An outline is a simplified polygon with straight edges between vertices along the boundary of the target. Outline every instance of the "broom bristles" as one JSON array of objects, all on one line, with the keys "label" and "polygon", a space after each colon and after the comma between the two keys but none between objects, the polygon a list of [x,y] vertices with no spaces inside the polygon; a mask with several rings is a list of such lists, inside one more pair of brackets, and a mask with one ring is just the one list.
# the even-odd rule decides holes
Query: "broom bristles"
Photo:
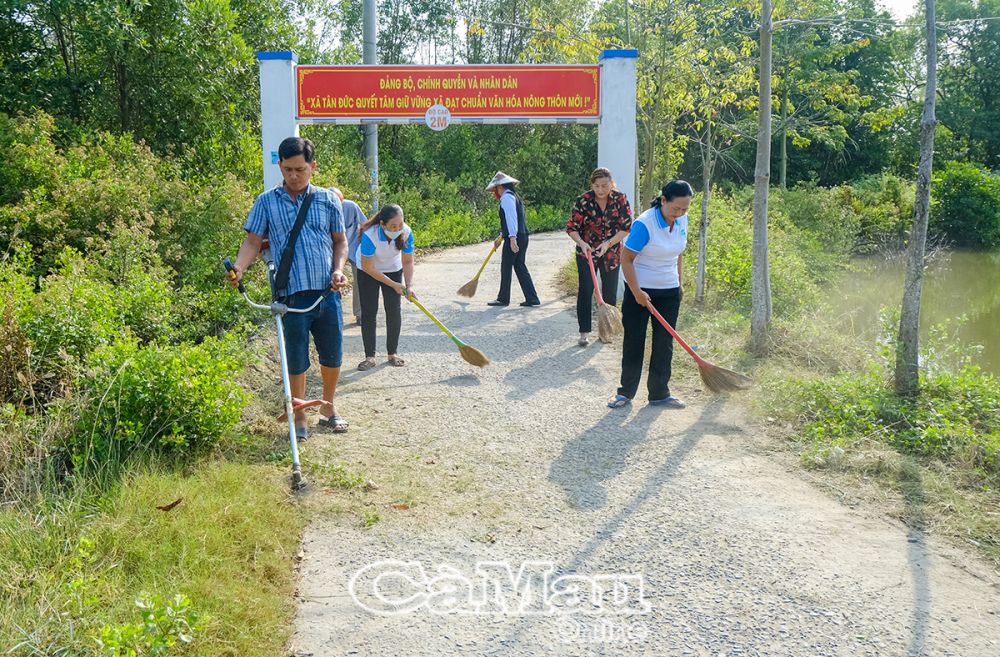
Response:
[{"label": "broom bristles", "polygon": [[470,298],[474,297],[476,293],[478,285],[478,277],[471,280],[461,287],[457,292],[459,296]]},{"label": "broom bristles", "polygon": [[737,391],[745,389],[752,384],[752,380],[743,374],[708,363],[699,366],[699,373],[703,383],[708,390],[717,393]]},{"label": "broom bristles", "polygon": [[470,364],[479,367],[484,367],[490,364],[490,360],[483,352],[476,348],[469,345],[462,345],[458,348],[463,359]]},{"label": "broom bristles", "polygon": [[611,306],[607,304],[603,304],[598,307],[598,331],[599,339],[604,343],[609,343],[613,340],[614,336],[621,334],[623,327],[620,310],[615,306]]}]

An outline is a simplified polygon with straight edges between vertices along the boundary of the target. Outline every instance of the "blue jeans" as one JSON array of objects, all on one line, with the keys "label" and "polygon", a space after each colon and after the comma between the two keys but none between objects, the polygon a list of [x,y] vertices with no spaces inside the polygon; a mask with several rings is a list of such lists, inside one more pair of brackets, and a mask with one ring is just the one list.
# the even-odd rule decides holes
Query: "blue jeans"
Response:
[{"label": "blue jeans", "polygon": [[305,373],[310,368],[309,349],[309,335],[311,331],[318,352],[320,365],[331,368],[338,368],[342,366],[343,350],[343,324],[340,293],[331,291],[302,291],[292,295],[287,302],[289,308],[297,309],[308,308],[321,295],[325,297],[318,306],[308,313],[289,313],[283,316],[284,335],[286,346],[287,363],[289,374],[294,375]]}]

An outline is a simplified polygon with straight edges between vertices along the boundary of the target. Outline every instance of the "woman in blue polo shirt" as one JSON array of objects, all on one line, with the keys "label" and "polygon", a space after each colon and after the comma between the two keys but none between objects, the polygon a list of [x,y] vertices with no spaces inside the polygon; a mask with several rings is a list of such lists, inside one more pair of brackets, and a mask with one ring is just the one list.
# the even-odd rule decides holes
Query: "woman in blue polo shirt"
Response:
[{"label": "woman in blue polo shirt", "polygon": [[[642,373],[647,325],[652,317],[646,306],[650,303],[672,326],[676,326],[681,299],[682,255],[687,243],[688,218],[687,213],[694,191],[686,181],[674,180],[662,188],[660,196],[653,201],[652,207],[634,220],[628,237],[624,242],[622,269],[627,283],[622,308],[624,331],[621,383],[616,395],[607,403],[610,408],[619,408],[629,405],[636,394]],[[683,409],[685,404],[669,391],[669,381],[671,376],[672,340],[670,335],[657,321],[653,319],[652,348],[647,383],[649,404]]]},{"label": "woman in blue polo shirt", "polygon": [[375,366],[376,321],[378,310],[378,296],[381,289],[386,317],[386,346],[389,364],[398,367],[406,363],[397,353],[401,324],[401,297],[404,293],[404,281],[406,290],[412,291],[414,241],[412,231],[405,223],[402,209],[398,205],[390,204],[382,207],[379,212],[361,226],[361,236],[358,251],[360,270],[358,274],[361,305],[362,335],[366,358],[358,365],[358,369],[364,371]]}]

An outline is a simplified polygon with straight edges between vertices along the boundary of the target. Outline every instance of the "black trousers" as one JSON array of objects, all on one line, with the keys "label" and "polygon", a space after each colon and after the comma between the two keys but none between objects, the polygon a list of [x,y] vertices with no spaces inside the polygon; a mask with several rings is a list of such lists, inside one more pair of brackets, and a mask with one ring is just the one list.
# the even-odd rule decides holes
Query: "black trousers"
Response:
[{"label": "black trousers", "polygon": [[[622,308],[624,331],[621,383],[617,393],[631,399],[636,395],[642,372],[647,328],[647,324],[652,320],[652,350],[647,381],[648,399],[659,400],[670,396],[669,385],[671,374],[673,339],[648,310],[637,303],[631,289],[626,285]],[[680,302],[679,288],[665,289],[644,289],[649,295],[656,310],[674,327],[678,317]]]},{"label": "black trousers", "polygon": [[[384,309],[386,314],[386,346],[387,354],[397,354],[401,325],[401,296],[391,287],[382,283],[359,268],[358,273],[359,294],[360,292],[363,343],[366,357],[374,357],[376,353],[376,324],[378,309],[378,296],[381,288]],[[403,270],[393,272],[382,272],[390,279],[396,282],[403,282]]]},{"label": "black trousers", "polygon": [[[580,333],[591,332],[592,328],[592,298],[594,294],[594,286],[588,263],[585,257],[577,255],[576,260],[578,275],[577,315]],[[601,293],[606,304],[616,306],[617,300],[618,280],[620,265],[610,270],[603,270],[601,259],[595,258],[594,263],[596,272],[600,280]]]},{"label": "black trousers", "polygon": [[501,265],[501,282],[497,300],[506,304],[510,304],[510,298],[512,279],[512,271],[516,273],[519,284],[526,301],[531,302],[538,302],[538,297],[533,282],[526,266],[525,260],[528,243],[528,235],[517,235],[518,253],[514,253],[510,246],[509,238],[503,239],[503,245]]}]

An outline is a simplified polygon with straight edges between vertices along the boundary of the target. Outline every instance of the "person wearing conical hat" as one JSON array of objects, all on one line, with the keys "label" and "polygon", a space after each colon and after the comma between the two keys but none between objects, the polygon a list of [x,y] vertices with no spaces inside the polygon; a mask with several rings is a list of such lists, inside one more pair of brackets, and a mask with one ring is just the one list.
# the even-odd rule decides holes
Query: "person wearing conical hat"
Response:
[{"label": "person wearing conical hat", "polygon": [[525,299],[520,305],[527,307],[541,305],[525,261],[529,238],[522,201],[513,188],[520,181],[499,170],[485,189],[493,191],[500,204],[500,235],[496,242],[503,242],[500,289],[497,298],[487,304],[491,306],[509,306],[513,271],[515,273]]}]

